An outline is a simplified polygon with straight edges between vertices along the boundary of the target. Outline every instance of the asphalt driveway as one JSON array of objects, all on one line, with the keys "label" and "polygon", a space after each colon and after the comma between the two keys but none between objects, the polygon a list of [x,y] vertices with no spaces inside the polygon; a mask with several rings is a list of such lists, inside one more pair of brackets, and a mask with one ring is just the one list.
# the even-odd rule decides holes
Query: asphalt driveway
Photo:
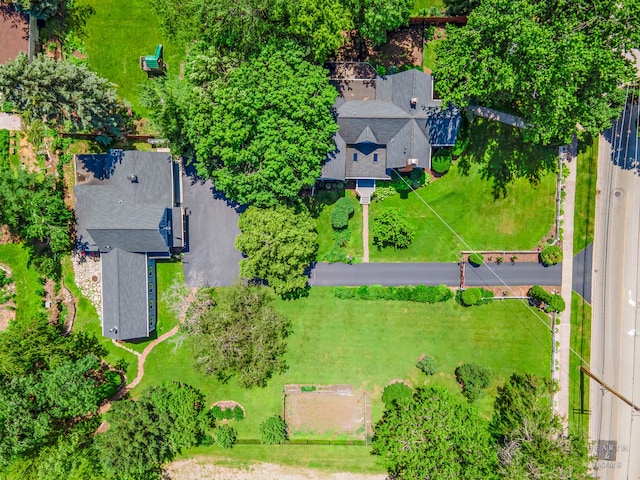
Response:
[{"label": "asphalt driveway", "polygon": [[229,202],[218,192],[213,187],[210,181],[205,181],[198,179],[194,176],[184,175],[183,180],[184,206],[187,213],[187,241],[188,247],[184,254],[183,263],[185,282],[188,286],[200,287],[205,286],[224,286],[231,285],[239,273],[239,263],[242,257],[240,253],[234,246],[235,237],[240,233],[238,226],[238,215],[242,211],[242,207]]}]

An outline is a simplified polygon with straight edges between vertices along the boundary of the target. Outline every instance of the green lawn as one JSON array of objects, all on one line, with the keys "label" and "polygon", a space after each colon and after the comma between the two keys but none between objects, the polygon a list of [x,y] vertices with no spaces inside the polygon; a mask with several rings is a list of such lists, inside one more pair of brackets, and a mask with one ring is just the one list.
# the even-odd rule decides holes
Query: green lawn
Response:
[{"label": "green lawn", "polygon": [[[373,228],[377,213],[386,208],[400,208],[404,210],[410,223],[415,227],[416,233],[413,243],[408,249],[396,251],[390,248],[379,251],[370,243],[370,261],[393,262],[441,261],[457,261],[461,250],[513,250],[535,248],[552,229],[555,215],[555,199],[557,154],[555,149],[528,145],[522,141],[520,132],[503,124],[476,119],[470,127],[471,140],[465,152],[454,164],[449,172],[425,187],[405,195],[395,195],[380,202],[372,203],[369,214],[370,241],[373,242]],[[519,173],[505,175],[512,170]],[[464,239],[464,244],[454,233]],[[427,204],[438,214],[433,213]]]},{"label": "green lawn", "polygon": [[443,0],[415,0],[411,13],[413,15],[418,15],[421,11],[425,9],[429,10],[431,7],[435,7],[441,10],[444,10],[444,5]]},{"label": "green lawn", "polygon": [[118,93],[133,105],[134,109],[144,117],[147,111],[139,105],[139,91],[148,82],[146,74],[139,68],[139,56],[154,54],[157,43],[162,43],[164,47],[164,57],[169,66],[168,73],[172,75],[178,75],[180,71],[180,64],[184,57],[184,48],[179,47],[161,34],[158,18],[153,12],[146,0],[131,0],[123,3],[117,0],[79,0],[78,5],[91,5],[96,13],[87,19],[84,39],[90,68],[117,85]]},{"label": "green lawn", "polygon": [[353,215],[349,222],[349,228],[351,231],[351,236],[348,245],[343,249],[347,255],[352,257],[356,263],[362,260],[363,254],[362,229],[362,209],[354,191],[348,190],[321,191],[316,194],[316,200],[322,205],[324,205],[317,218],[317,226],[319,247],[317,257],[317,261],[323,261],[325,254],[332,250],[334,242],[333,237],[333,231],[331,223],[331,214],[333,206],[338,199],[344,195],[352,198],[356,207]]},{"label": "green lawn", "polygon": [[[577,161],[575,210],[574,225],[574,254],[577,254],[593,241],[594,231],[596,187],[598,156],[598,137],[590,144],[581,144],[582,151],[579,153]],[[570,168],[576,168],[574,165]]]},{"label": "green lawn", "polygon": [[376,465],[377,457],[371,455],[371,447],[367,446],[278,445],[236,445],[231,451],[220,449],[214,446],[208,447],[201,446],[191,449],[178,459],[196,457],[208,463],[214,463],[218,465],[245,469],[257,462],[269,463],[288,466],[302,466],[332,472],[342,472],[384,474],[384,470]]},{"label": "green lawn", "polygon": [[[496,374],[496,379],[479,405],[484,416],[489,415],[496,386],[514,370],[548,376],[550,369],[550,334],[548,329],[523,303],[515,301],[499,302],[475,308],[464,308],[452,301],[443,304],[429,305],[406,302],[341,300],[334,297],[332,288],[313,287],[308,298],[292,301],[278,301],[279,308],[293,323],[293,334],[290,338],[287,359],[289,371],[271,380],[265,389],[242,390],[233,379],[227,385],[193,371],[189,341],[183,333],[159,345],[148,356],[143,383],[132,392],[137,397],[143,388],[172,380],[194,385],[205,393],[209,404],[222,400],[235,400],[245,407],[247,415],[243,421],[235,422],[240,438],[259,438],[258,426],[267,416],[282,413],[282,386],[289,383],[350,384],[357,389],[367,389],[373,400],[374,422],[382,413],[381,392],[391,379],[402,378],[417,386],[429,381],[459,391],[453,373],[457,364],[464,361],[474,361],[490,367]],[[419,356],[426,352],[438,361],[440,372],[429,380],[414,366]],[[252,446],[243,446],[224,454],[230,458],[259,460],[270,454]],[[311,455],[308,459],[291,457],[298,465],[309,465],[315,458]],[[247,452],[246,457],[236,457],[235,451]],[[351,468],[340,463],[336,468]]]},{"label": "green lawn", "polygon": [[423,66],[431,70],[435,67],[436,57],[436,53],[435,49],[437,45],[443,41],[443,38],[438,40],[431,40],[424,43],[424,49]]},{"label": "green lawn", "polygon": [[589,378],[580,373],[579,368],[582,362],[576,353],[588,364],[590,360],[591,322],[592,308],[576,293],[572,291],[571,320],[571,338],[570,343],[572,350],[570,355],[569,426],[573,431],[588,435],[589,423]]},{"label": "green lawn", "polygon": [[0,244],[0,262],[10,267],[12,271],[12,275],[16,288],[16,295],[15,299],[16,309],[16,321],[20,321],[23,319],[30,319],[39,312],[44,311],[43,298],[44,292],[40,274],[32,268],[28,267],[29,255],[25,248],[20,244]]},{"label": "green lawn", "polygon": [[77,300],[76,318],[74,324],[74,332],[83,331],[95,335],[108,352],[108,354],[105,360],[112,365],[122,359],[126,361],[128,366],[126,370],[127,379],[130,381],[137,376],[137,357],[131,353],[114,345],[110,339],[102,336],[102,332],[100,320],[95,308],[91,301],[82,295],[74,280],[74,273],[72,267],[70,258],[67,256],[62,259],[63,275],[63,280],[65,285],[71,292]]},{"label": "green lawn", "polygon": [[[178,319],[174,313],[169,309],[162,297],[162,293],[158,294],[158,316],[156,329],[149,338],[143,340],[138,342],[127,342],[126,345],[141,354],[148,344],[159,336],[169,331],[178,324]],[[182,285],[184,282],[184,277],[182,263],[177,261],[166,261],[160,260],[156,262],[157,274],[157,291],[162,292],[166,291],[173,283],[175,278]]]}]

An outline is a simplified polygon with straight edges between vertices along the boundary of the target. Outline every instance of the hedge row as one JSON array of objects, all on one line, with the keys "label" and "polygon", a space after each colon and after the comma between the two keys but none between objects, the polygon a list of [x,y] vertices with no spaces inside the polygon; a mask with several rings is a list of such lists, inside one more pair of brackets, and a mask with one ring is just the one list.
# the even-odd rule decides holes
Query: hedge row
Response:
[{"label": "hedge row", "polygon": [[431,303],[444,302],[450,300],[454,295],[451,289],[444,285],[432,286],[421,285],[415,286],[386,287],[379,285],[370,285],[372,286],[348,287],[336,287],[333,292],[337,298],[344,299],[379,300],[389,300],[412,301],[422,303]]},{"label": "hedge row", "polygon": [[10,141],[10,135],[8,130],[0,130],[0,166],[3,165],[7,166],[9,163]]},{"label": "hedge row", "polygon": [[354,202],[350,198],[346,197],[341,197],[335,204],[332,211],[331,218],[333,228],[338,230],[346,228],[348,225],[350,217],[352,216],[355,210]]},{"label": "hedge row", "polygon": [[466,306],[473,306],[485,304],[490,302],[494,298],[494,294],[492,291],[477,287],[472,287],[464,290],[458,290],[456,295],[456,299],[461,305]]},{"label": "hedge row", "polygon": [[212,408],[211,412],[213,417],[217,420],[232,420],[230,419],[238,420],[242,420],[244,417],[244,412],[241,407],[237,406],[231,408],[227,408],[223,409],[217,405]]},{"label": "hedge row", "polygon": [[539,286],[532,286],[529,290],[528,294],[534,304],[548,313],[555,311],[559,313],[565,310],[566,306],[563,298],[559,295],[550,293]]}]

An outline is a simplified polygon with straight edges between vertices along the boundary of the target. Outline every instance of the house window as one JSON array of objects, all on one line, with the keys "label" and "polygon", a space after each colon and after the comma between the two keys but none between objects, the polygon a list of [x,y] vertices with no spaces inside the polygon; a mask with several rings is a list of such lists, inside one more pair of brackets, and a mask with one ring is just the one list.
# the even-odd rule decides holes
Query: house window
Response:
[{"label": "house window", "polygon": [[358,161],[358,154],[354,152],[353,155],[353,161],[356,162]]},{"label": "house window", "polygon": [[373,158],[373,162],[376,163],[378,162],[378,154],[376,153],[374,153]]}]

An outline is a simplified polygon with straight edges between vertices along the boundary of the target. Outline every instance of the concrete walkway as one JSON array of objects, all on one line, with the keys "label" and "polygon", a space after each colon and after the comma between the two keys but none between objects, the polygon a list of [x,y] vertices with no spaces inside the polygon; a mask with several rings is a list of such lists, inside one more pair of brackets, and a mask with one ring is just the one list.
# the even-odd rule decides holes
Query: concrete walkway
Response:
[{"label": "concrete walkway", "polygon": [[577,139],[574,138],[572,144],[565,150],[564,161],[569,168],[570,174],[564,181],[565,198],[564,203],[564,213],[561,217],[564,231],[563,236],[562,295],[567,308],[560,315],[560,324],[556,329],[555,341],[558,346],[554,345],[556,349],[556,365],[552,367],[554,380],[558,381],[559,389],[554,398],[554,406],[556,413],[568,421],[569,411],[570,342],[571,316],[571,300],[573,288],[573,247],[574,213],[577,161],[577,154],[578,150]]},{"label": "concrete walkway", "polygon": [[496,121],[519,128],[526,128],[526,124],[521,118],[511,114],[480,106],[473,106],[471,105],[466,108],[476,115],[483,118]]},{"label": "concrete walkway", "polygon": [[362,235],[363,243],[363,263],[369,263],[369,204],[362,204],[363,213],[363,231]]}]

